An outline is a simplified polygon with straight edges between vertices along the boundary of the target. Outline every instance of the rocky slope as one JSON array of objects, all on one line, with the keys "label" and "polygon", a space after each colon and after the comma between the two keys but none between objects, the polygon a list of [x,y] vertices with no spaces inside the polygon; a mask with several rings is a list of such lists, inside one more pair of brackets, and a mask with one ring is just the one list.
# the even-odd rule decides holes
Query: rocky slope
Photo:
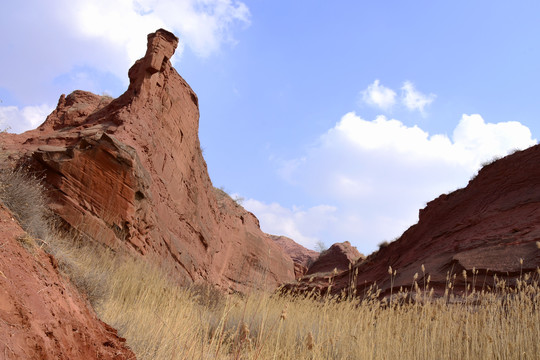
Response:
[{"label": "rocky slope", "polygon": [[170,270],[180,282],[209,282],[229,291],[242,291],[256,287],[272,289],[280,284],[294,279],[294,262],[260,230],[258,220],[223,193],[212,186],[200,148],[198,133],[199,108],[197,96],[171,65],[170,60],[179,41],[173,34],[161,29],[149,35],[146,55],[135,63],[129,71],[130,86],[123,95],[115,100],[82,91],[76,91],[60,98],[56,109],[39,128],[20,135],[3,134],[0,139],[4,151],[13,162],[29,164],[44,175],[53,202],[51,206],[67,225],[94,239],[114,248],[128,249]]},{"label": "rocky slope", "polygon": [[116,331],[98,319],[88,303],[66,279],[59,274],[56,261],[52,256],[45,254],[32,238],[22,230],[9,211],[0,204],[0,226],[2,230],[0,240],[0,359],[11,359],[134,359],[135,355],[125,347],[125,340],[117,336]]},{"label": "rocky slope", "polygon": [[318,273],[326,273],[336,271],[340,272],[346,270],[347,270],[359,260],[363,260],[365,256],[361,254],[358,250],[347,241],[340,243],[335,243],[328,249],[321,254],[309,267],[305,275],[310,275]]},{"label": "rocky slope", "polygon": [[[537,246],[540,236],[540,144],[526,150],[517,152],[484,167],[467,187],[441,196],[427,204],[419,213],[419,222],[407,230],[398,240],[382,248],[354,267],[337,275],[332,288],[333,293],[349,288],[352,278],[359,292],[375,283],[386,295],[392,290],[388,267],[392,267],[394,291],[400,287],[410,288],[414,275],[418,272],[418,283],[422,284],[429,279],[436,292],[441,294],[447,284],[447,274],[457,276],[453,282],[455,292],[463,291],[465,284],[463,272],[467,273],[470,285],[473,270],[477,271],[477,286],[493,286],[493,274],[512,283],[523,273],[536,271],[540,264],[540,250]],[[299,291],[309,291],[314,287],[326,292],[328,280],[321,277],[310,283],[306,281],[289,286]]]},{"label": "rocky slope", "polygon": [[270,239],[280,246],[285,253],[290,256],[294,264],[294,269],[296,278],[300,277],[306,273],[313,262],[319,257],[319,253],[313,250],[308,249],[289,238],[284,236],[268,235]]}]

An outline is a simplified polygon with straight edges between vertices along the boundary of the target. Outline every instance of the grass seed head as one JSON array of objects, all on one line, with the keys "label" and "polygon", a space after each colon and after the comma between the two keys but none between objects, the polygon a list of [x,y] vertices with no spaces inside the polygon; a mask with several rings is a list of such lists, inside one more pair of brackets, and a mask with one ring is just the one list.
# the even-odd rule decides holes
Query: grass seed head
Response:
[{"label": "grass seed head", "polygon": [[280,316],[280,320],[282,321],[286,320],[287,316],[287,308],[285,307],[282,311]]},{"label": "grass seed head", "polygon": [[306,347],[308,350],[312,350],[314,346],[314,339],[311,331],[307,333],[306,340],[305,342],[306,346]]},{"label": "grass seed head", "polygon": [[242,342],[243,342],[249,339],[250,330],[249,329],[248,325],[244,322],[242,322],[242,324],[240,328],[239,337],[239,341]]}]

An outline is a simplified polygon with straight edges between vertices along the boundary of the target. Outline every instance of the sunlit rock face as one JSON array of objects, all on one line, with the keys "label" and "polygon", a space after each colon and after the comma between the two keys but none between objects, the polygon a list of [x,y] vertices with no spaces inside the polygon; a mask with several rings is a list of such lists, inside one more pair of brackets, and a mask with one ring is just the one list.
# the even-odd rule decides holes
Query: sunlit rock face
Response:
[{"label": "sunlit rock face", "polygon": [[260,230],[258,219],[212,185],[200,147],[198,132],[199,113],[197,96],[169,62],[179,41],[171,32],[161,29],[148,36],[147,54],[129,69],[130,86],[117,100],[80,91],[59,98],[58,106],[39,128],[19,135],[5,134],[1,138],[4,150],[13,162],[26,162],[45,175],[52,201],[51,208],[73,229],[112,248],[128,249],[165,268],[180,282],[208,282],[228,291],[246,291],[252,288],[272,289],[294,279],[294,265],[290,257]]},{"label": "sunlit rock face", "polygon": [[268,235],[270,239],[280,246],[286,254],[290,256],[294,263],[294,268],[296,279],[304,275],[305,275],[312,263],[318,258],[320,254],[313,250],[308,249],[289,238],[284,236]]}]

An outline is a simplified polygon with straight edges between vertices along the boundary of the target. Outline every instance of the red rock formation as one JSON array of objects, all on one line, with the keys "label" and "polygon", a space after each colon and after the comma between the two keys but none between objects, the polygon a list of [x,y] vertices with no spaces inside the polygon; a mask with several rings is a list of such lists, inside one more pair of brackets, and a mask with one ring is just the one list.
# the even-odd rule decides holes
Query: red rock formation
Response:
[{"label": "red rock formation", "polygon": [[[93,311],[73,286],[58,273],[56,260],[51,256],[46,254],[30,240],[8,211],[0,204],[0,227],[2,231],[0,237],[0,359],[7,359],[134,359],[135,355],[125,347],[125,340],[117,336],[116,331],[98,319]],[[16,238],[25,240],[29,245],[26,250]]]},{"label": "red rock formation", "polygon": [[71,127],[75,127],[83,124],[88,116],[107,105],[112,101],[112,98],[104,96],[97,96],[89,92],[77,90],[67,96],[63,95],[59,99],[57,107],[49,117],[48,121],[42,124],[39,128],[41,131],[65,129]]},{"label": "red rock formation", "polygon": [[115,101],[80,90],[60,98],[57,108],[38,129],[19,135],[3,135],[1,141],[13,160],[30,162],[43,173],[51,189],[52,208],[67,224],[92,238],[114,248],[128,248],[173,271],[179,280],[188,282],[205,281],[229,290],[242,291],[255,287],[274,288],[284,282],[294,279],[294,266],[292,260],[260,230],[257,218],[239,206],[226,195],[213,188],[200,148],[198,133],[198,100],[196,94],[172,67],[170,61],[179,40],[172,34],[162,29],[148,36],[148,47],[145,57],[137,61],[129,71],[129,89]]},{"label": "red rock formation", "polygon": [[[410,228],[396,241],[381,249],[353,268],[357,272],[356,283],[359,292],[375,282],[388,295],[391,285],[389,267],[397,273],[394,279],[394,291],[400,287],[410,288],[416,272],[419,276],[418,280],[421,285],[430,277],[430,283],[440,295],[445,289],[447,274],[457,274],[454,283],[455,292],[464,290],[463,270],[467,272],[470,285],[473,268],[478,272],[476,285],[493,286],[493,274],[512,283],[523,273],[534,271],[540,266],[540,251],[535,243],[540,240],[540,144],[526,150],[517,152],[484,167],[467,187],[439,197],[429,203],[420,211],[418,223]],[[352,274],[347,271],[335,277],[333,291],[338,292],[348,287]],[[314,284],[302,283],[296,285],[297,290],[305,291],[314,286],[325,289],[324,280]]]},{"label": "red rock formation", "polygon": [[305,274],[312,263],[319,257],[319,253],[313,250],[308,249],[301,245],[297,243],[293,240],[287,237],[283,236],[268,235],[271,240],[272,240],[282,248],[284,252],[290,256],[294,263],[295,276],[298,278]]},{"label": "red rock formation", "polygon": [[347,270],[360,259],[363,260],[365,257],[358,250],[347,241],[333,244],[330,248],[320,254],[320,255],[309,267],[306,275],[310,275],[312,274],[333,272],[335,269],[339,272]]}]

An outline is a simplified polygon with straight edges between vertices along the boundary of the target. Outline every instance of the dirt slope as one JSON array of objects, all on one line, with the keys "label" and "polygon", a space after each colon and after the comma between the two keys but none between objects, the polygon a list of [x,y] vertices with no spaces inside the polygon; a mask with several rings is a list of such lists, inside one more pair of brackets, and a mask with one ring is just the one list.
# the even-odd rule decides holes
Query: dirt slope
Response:
[{"label": "dirt slope", "polygon": [[98,319],[88,303],[66,279],[58,273],[56,260],[42,251],[33,239],[27,235],[13,218],[10,212],[0,205],[0,226],[1,230],[0,241],[0,359],[67,359],[135,359],[134,354],[125,347],[125,339],[118,337],[115,330]]}]

